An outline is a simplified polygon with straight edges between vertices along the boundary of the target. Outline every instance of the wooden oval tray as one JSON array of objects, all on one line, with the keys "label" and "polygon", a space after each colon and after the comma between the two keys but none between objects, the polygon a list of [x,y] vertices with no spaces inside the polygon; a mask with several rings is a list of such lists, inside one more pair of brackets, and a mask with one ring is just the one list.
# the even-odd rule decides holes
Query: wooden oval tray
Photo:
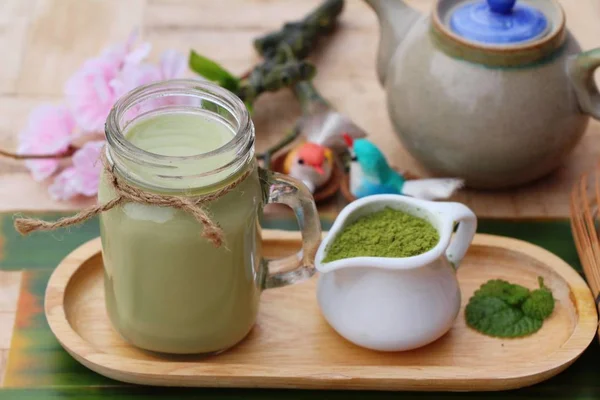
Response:
[{"label": "wooden oval tray", "polygon": [[[207,358],[191,356],[165,356],[139,350],[127,344],[112,328],[105,311],[100,239],[88,242],[69,255],[57,268],[50,279],[46,294],[45,309],[50,327],[64,348],[79,362],[102,375],[122,381],[150,385],[174,386],[400,390],[451,391],[488,391],[518,388],[548,379],[566,368],[584,351],[596,334],[597,316],[593,298],[584,280],[568,265],[550,252],[523,241],[487,235],[477,235],[458,273],[464,306],[475,290],[489,279],[500,278],[532,288],[537,287],[537,277],[542,276],[557,300],[555,311],[537,334],[521,339],[496,339],[479,334],[466,326],[462,311],[450,332],[431,345],[413,351],[398,353],[381,353],[359,348],[340,337],[330,328],[320,314],[315,297],[316,278],[293,286],[264,291],[257,324],[247,338],[234,348],[220,355]],[[263,231],[263,246],[267,256],[276,257],[292,254],[300,247],[300,236],[295,232]]]}]

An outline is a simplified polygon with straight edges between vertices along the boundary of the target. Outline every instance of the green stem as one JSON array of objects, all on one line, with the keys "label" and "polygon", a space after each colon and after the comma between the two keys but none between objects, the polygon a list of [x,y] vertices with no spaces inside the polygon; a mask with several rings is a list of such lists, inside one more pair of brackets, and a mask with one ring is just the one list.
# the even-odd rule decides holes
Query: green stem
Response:
[{"label": "green stem", "polygon": [[278,31],[270,33],[259,38],[254,41],[254,45],[257,51],[266,58],[271,58],[276,54],[279,47],[283,44],[289,45],[297,59],[304,59],[312,51],[316,44],[318,37],[329,32],[334,28],[337,18],[342,12],[344,5],[344,0],[327,0],[300,21],[287,23]]},{"label": "green stem", "polygon": [[312,82],[307,80],[297,83],[294,87],[294,92],[296,96],[300,103],[302,110],[303,114],[311,114],[317,109],[330,106],[328,102],[322,97],[315,87]]},{"label": "green stem", "polygon": [[267,91],[271,92],[276,91],[282,88],[291,86],[298,82],[312,78],[315,74],[315,67],[311,64],[305,61],[298,61],[294,59],[280,64],[271,62],[268,60],[264,63],[257,66],[249,75],[246,79],[242,80],[239,86],[235,92],[244,102],[253,103],[259,95]]},{"label": "green stem", "polygon": [[64,151],[59,153],[53,154],[21,154],[8,151],[0,149],[0,156],[10,158],[17,160],[25,160],[48,159],[55,159],[68,158],[72,157],[79,148],[72,145],[68,145],[70,146]]},{"label": "green stem", "polygon": [[325,0],[321,5],[300,21],[285,24],[281,30],[266,35],[255,40],[254,44],[258,52],[264,57],[264,61],[254,67],[250,73],[245,74],[239,79],[216,62],[193,51],[190,52],[189,65],[192,70],[210,80],[230,90],[243,100],[250,111],[257,96],[268,91],[276,91],[285,87],[292,87],[299,82],[312,79],[316,71],[313,65],[304,60],[314,48],[320,36],[330,32],[335,27],[336,19],[342,11],[344,6],[344,0]]},{"label": "green stem", "polygon": [[[255,48],[265,59],[264,63],[256,67],[244,80],[252,85],[247,96],[252,100],[260,93],[266,90],[272,91],[287,86],[293,87],[295,93],[301,104],[302,110],[304,115],[314,112],[319,108],[329,107],[328,103],[318,92],[311,82],[315,72],[312,66],[302,65],[303,61],[315,47],[319,37],[331,32],[335,26],[337,18],[342,12],[344,5],[344,0],[325,0],[322,4],[300,21],[287,23],[279,30],[260,37],[254,41]],[[293,142],[300,134],[300,122],[297,122],[292,130],[279,142],[261,154],[257,155],[257,159],[262,159],[264,168],[270,168],[272,155]],[[276,71],[282,67],[291,64],[300,67],[288,69],[286,74],[281,71],[269,76],[270,71]]]}]

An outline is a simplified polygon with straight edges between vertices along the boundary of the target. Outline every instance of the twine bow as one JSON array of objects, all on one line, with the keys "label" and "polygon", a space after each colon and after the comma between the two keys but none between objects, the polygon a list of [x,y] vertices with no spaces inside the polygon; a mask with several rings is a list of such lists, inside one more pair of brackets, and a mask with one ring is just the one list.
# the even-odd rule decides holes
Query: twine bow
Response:
[{"label": "twine bow", "polygon": [[79,224],[103,212],[110,210],[115,207],[131,202],[164,207],[170,207],[182,210],[192,215],[203,227],[201,236],[207,239],[217,248],[223,244],[224,234],[220,226],[212,220],[204,206],[208,203],[221,197],[235,188],[251,173],[250,169],[233,182],[219,190],[203,196],[190,197],[154,194],[129,184],[123,179],[116,175],[103,152],[101,159],[110,184],[118,196],[104,204],[94,206],[84,210],[73,216],[63,218],[53,222],[30,218],[15,218],[14,225],[17,231],[23,235],[38,231],[48,231]]}]

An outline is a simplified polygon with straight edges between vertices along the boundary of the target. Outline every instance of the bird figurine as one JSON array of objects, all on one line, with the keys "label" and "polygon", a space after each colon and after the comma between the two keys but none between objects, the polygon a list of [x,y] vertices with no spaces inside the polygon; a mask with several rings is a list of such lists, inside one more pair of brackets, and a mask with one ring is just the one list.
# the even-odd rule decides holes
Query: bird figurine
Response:
[{"label": "bird figurine", "polygon": [[303,182],[313,194],[330,180],[335,167],[335,151],[342,151],[346,149],[344,134],[352,138],[361,138],[367,136],[364,132],[343,114],[328,109],[305,116],[301,122],[300,127],[304,140],[290,151],[286,156],[283,167],[283,172]]},{"label": "bird figurine", "polygon": [[319,144],[311,142],[305,142],[291,150],[287,155],[284,162],[284,173],[302,181],[307,186],[312,194],[320,187],[327,183],[331,177],[334,166],[334,161],[333,152],[328,148]]},{"label": "bird figurine", "polygon": [[389,166],[382,152],[372,143],[366,139],[354,139],[348,135],[343,135],[350,152],[351,157],[350,174],[350,190],[354,197],[359,198],[377,194],[400,194],[427,200],[436,200],[450,198],[455,191],[463,187],[465,182],[461,179],[451,178],[406,180],[403,176]]}]

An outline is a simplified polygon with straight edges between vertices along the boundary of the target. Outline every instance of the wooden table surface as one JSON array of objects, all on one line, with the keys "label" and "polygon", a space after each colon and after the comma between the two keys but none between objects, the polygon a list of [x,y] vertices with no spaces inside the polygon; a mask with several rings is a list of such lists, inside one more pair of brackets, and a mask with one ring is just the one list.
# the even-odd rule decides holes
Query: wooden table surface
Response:
[{"label": "wooden table surface", "polygon": [[[15,150],[18,132],[24,127],[29,111],[41,102],[61,101],[64,82],[85,59],[95,55],[107,44],[125,40],[133,29],[139,28],[144,38],[153,44],[152,58],[168,47],[187,53],[192,48],[217,60],[234,72],[242,73],[259,60],[251,45],[252,38],[278,27],[286,20],[296,19],[318,4],[318,0],[0,0],[0,44],[2,64],[0,68],[0,147]],[[376,80],[375,65],[378,37],[378,25],[374,14],[361,0],[347,0],[339,31],[322,46],[322,51],[313,58],[318,67],[315,85],[339,110],[351,116],[384,151],[393,165],[420,174],[425,174],[402,147],[394,134],[385,109],[384,94]],[[600,123],[593,121],[582,142],[567,163],[553,175],[528,187],[504,192],[486,192],[464,191],[455,198],[471,206],[480,217],[522,218],[567,217],[569,191],[576,177],[593,167],[600,153]],[[33,181],[20,162],[0,159],[0,213],[21,210],[64,210],[77,209],[89,204],[92,200],[63,203],[52,201],[47,194],[47,187]],[[257,102],[255,117],[259,150],[274,142],[293,122],[300,109],[289,91],[264,96]],[[600,46],[600,0],[561,0],[566,12],[569,26],[585,50]],[[21,272],[0,272],[0,350],[0,380],[9,345]],[[424,11],[429,10],[432,0],[407,0],[412,6]]]}]

